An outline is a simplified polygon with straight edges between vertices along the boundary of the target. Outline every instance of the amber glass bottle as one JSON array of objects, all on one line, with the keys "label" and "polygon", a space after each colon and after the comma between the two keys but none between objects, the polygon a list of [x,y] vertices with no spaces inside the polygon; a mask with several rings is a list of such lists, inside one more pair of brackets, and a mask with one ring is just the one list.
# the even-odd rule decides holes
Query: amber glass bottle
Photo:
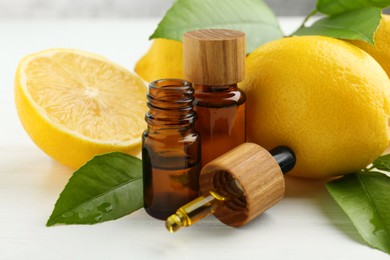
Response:
[{"label": "amber glass bottle", "polygon": [[195,95],[194,108],[198,115],[197,127],[202,139],[202,166],[221,155],[229,151],[235,147],[245,142],[245,102],[246,98],[244,92],[237,87],[237,83],[244,79],[245,69],[245,33],[235,30],[231,30],[209,29],[211,30],[198,30],[189,32],[184,34],[183,42],[184,54],[184,70],[186,78],[194,83],[195,89]]},{"label": "amber glass bottle", "polygon": [[200,138],[195,128],[196,118],[196,114],[193,109],[194,91],[191,83],[187,81],[176,79],[165,79],[152,82],[149,86],[148,103],[149,111],[146,115],[147,129],[144,133],[142,154],[143,164],[144,200],[144,206],[147,213],[153,217],[160,219],[165,219],[172,214],[182,205],[190,201],[198,196],[199,188],[200,156]]}]

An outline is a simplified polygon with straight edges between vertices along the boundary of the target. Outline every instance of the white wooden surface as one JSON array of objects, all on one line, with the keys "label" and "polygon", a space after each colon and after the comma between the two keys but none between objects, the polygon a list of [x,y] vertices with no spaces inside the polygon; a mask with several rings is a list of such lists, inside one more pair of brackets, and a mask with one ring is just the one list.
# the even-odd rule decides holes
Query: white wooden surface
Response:
[{"label": "white wooden surface", "polygon": [[[166,231],[162,222],[152,219],[142,210],[118,220],[91,226],[82,225],[45,227],[45,223],[53,208],[54,204],[72,172],[49,158],[32,143],[19,123],[13,103],[13,78],[18,61],[26,54],[53,47],[63,47],[76,48],[100,54],[132,70],[136,61],[147,49],[149,45],[147,39],[155,27],[157,20],[85,20],[12,22],[1,20],[0,25],[0,187],[0,259],[183,259],[345,259],[389,259],[388,255],[365,245],[351,223],[326,192],[322,181],[315,181],[287,178],[287,191],[285,199],[246,227],[235,229],[227,227],[211,217],[191,228],[185,229],[176,234],[170,234]],[[291,31],[298,26],[301,20],[296,18],[287,19],[283,18],[282,24],[285,31]]]}]

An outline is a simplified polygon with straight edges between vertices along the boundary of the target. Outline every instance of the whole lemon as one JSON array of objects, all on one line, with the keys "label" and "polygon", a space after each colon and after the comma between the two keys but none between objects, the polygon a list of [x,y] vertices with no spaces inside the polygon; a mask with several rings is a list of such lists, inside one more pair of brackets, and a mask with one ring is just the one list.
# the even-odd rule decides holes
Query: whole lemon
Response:
[{"label": "whole lemon", "polygon": [[156,39],[152,44],[151,48],[148,51],[137,63],[135,67],[135,72],[142,78],[147,82],[151,82],[158,79],[165,78],[184,78],[183,51],[183,47],[181,42],[172,40],[164,39]]},{"label": "whole lemon", "polygon": [[365,51],[375,58],[377,62],[381,65],[386,72],[390,78],[390,16],[382,14],[382,19],[374,37],[375,45],[372,45],[365,42],[356,40],[350,41],[352,43]]},{"label": "whole lemon", "polygon": [[368,54],[350,43],[332,38],[319,36],[304,36],[287,38],[271,42],[258,48],[247,58],[246,79],[240,86],[247,94],[247,139],[269,149],[279,145],[287,145],[296,152],[297,163],[291,175],[314,178],[342,175],[356,171],[366,166],[384,151],[389,142],[388,123],[390,108],[390,81],[382,67]]}]

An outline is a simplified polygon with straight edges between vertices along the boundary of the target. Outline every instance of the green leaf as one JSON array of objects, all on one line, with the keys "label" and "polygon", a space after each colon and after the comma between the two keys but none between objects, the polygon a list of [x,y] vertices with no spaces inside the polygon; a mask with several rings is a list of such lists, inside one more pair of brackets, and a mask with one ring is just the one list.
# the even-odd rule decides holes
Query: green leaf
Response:
[{"label": "green leaf", "polygon": [[326,185],[328,190],[332,196],[350,218],[360,234],[366,242],[372,246],[390,254],[390,198],[389,194],[390,190],[390,178],[381,173],[375,172],[365,172],[361,172],[345,176],[339,179],[332,181]]},{"label": "green leaf", "polygon": [[126,154],[116,152],[97,156],[90,161],[75,172],[62,192],[48,221],[46,226],[51,226],[59,223],[70,224],[92,224],[116,219],[129,214],[143,207],[143,202],[142,165],[141,160]]},{"label": "green leaf", "polygon": [[167,12],[155,31],[150,37],[150,39],[159,38],[166,38],[181,41],[184,33],[188,31],[199,29],[232,29],[244,31],[247,36],[247,52],[250,52],[259,46],[267,42],[283,37],[283,33],[281,31],[276,17],[269,7],[261,0],[177,0]]},{"label": "green leaf", "polygon": [[367,7],[377,7],[381,9],[390,6],[390,0],[318,0],[317,2],[316,9],[321,12],[325,14],[331,15],[338,14],[357,9],[359,9]]},{"label": "green leaf", "polygon": [[374,34],[381,20],[381,9],[376,7],[370,7],[368,8],[358,9],[335,15],[323,18],[319,20],[309,27],[301,27],[292,35],[320,35],[344,39],[357,40],[362,40],[374,45]]},{"label": "green leaf", "polygon": [[372,163],[375,168],[379,170],[388,171],[390,171],[390,154],[382,156],[377,159]]}]

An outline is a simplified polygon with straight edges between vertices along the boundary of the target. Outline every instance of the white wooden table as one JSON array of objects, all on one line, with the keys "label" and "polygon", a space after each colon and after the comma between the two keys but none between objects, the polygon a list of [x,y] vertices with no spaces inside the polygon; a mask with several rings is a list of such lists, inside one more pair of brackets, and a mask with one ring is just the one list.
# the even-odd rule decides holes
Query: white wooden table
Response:
[{"label": "white wooden table", "polygon": [[[18,61],[27,54],[48,48],[57,47],[76,48],[100,54],[132,70],[135,63],[149,47],[148,37],[156,26],[158,20],[84,20],[20,21],[0,20],[0,259],[147,259],[325,259],[389,259],[389,255],[366,246],[349,220],[327,193],[322,182],[291,178],[287,178],[287,192],[284,200],[247,226],[238,229],[230,228],[218,222],[214,217],[210,217],[190,228],[184,229],[173,235],[165,230],[163,222],[152,219],[142,210],[118,220],[91,226],[82,225],[46,227],[45,224],[61,191],[73,172],[52,160],[36,147],[23,130],[17,117],[13,100],[13,79]],[[299,25],[302,19],[292,18],[282,18],[282,27],[286,32],[290,32]]]}]

